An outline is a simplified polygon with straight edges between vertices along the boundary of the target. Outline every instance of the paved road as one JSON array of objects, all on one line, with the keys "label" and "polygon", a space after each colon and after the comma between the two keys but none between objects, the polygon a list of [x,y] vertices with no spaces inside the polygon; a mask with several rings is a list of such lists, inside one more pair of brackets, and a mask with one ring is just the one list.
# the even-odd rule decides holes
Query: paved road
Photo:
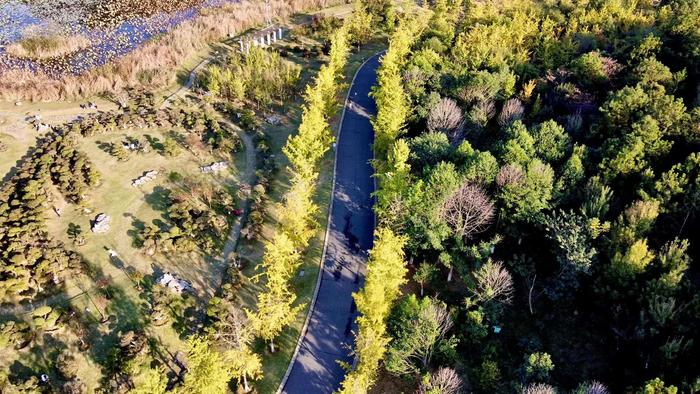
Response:
[{"label": "paved road", "polygon": [[354,320],[358,315],[351,295],[363,284],[367,250],[372,246],[374,222],[372,208],[373,200],[370,196],[374,189],[372,176],[373,170],[369,162],[372,158],[373,133],[369,117],[376,112],[375,102],[369,97],[370,88],[375,84],[379,55],[373,57],[360,68],[351,87],[337,143],[335,182],[326,249],[316,301],[312,308],[307,330],[303,335],[297,355],[292,363],[287,380],[282,383],[281,392],[292,394],[330,394],[338,388],[345,374],[337,360],[351,363],[350,350],[353,340]]}]

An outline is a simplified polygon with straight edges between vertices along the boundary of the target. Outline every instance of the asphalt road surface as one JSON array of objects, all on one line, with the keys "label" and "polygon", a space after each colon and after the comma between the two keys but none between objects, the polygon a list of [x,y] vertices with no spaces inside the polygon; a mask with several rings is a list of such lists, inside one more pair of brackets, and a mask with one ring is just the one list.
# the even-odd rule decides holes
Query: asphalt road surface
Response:
[{"label": "asphalt road surface", "polygon": [[376,113],[375,103],[369,96],[371,88],[376,83],[376,71],[379,65],[379,54],[367,61],[358,72],[351,87],[337,143],[335,185],[326,250],[316,302],[313,309],[297,355],[292,364],[290,373],[281,391],[290,394],[329,394],[339,388],[345,373],[337,361],[352,362],[350,355],[357,312],[351,295],[363,285],[367,252],[372,246],[374,223],[371,194],[374,190],[373,170],[369,162],[372,158],[373,131],[370,122],[370,116]]}]

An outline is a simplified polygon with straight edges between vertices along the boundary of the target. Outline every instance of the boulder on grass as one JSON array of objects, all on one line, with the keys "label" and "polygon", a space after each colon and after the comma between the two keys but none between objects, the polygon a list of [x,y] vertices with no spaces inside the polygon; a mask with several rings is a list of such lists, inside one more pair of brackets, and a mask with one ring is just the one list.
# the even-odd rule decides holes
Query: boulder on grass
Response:
[{"label": "boulder on grass", "polygon": [[105,233],[109,231],[110,227],[111,217],[101,212],[95,219],[92,223],[91,231],[96,234]]}]

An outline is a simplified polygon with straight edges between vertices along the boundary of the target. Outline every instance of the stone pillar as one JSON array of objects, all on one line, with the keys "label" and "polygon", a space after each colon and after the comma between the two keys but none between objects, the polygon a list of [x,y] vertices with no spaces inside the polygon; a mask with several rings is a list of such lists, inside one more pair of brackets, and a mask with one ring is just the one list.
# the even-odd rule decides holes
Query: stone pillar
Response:
[{"label": "stone pillar", "polygon": [[273,42],[277,42],[277,31],[273,30],[272,32]]},{"label": "stone pillar", "polygon": [[283,37],[282,30],[281,26],[278,30],[278,34],[280,41]]},{"label": "stone pillar", "polygon": [[267,38],[267,44],[268,46],[271,45],[271,35],[269,31],[266,36]]},{"label": "stone pillar", "polygon": [[239,41],[240,47],[240,51],[243,52],[244,52],[244,44],[242,39],[240,40]]},{"label": "stone pillar", "polygon": [[263,47],[265,46],[265,41],[264,36],[260,36],[260,46]]}]

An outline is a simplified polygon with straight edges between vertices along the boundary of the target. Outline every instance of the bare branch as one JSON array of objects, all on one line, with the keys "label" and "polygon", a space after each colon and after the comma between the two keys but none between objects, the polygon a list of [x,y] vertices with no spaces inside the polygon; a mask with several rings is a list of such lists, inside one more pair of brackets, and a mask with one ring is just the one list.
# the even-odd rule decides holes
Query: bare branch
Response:
[{"label": "bare branch", "polygon": [[492,203],[485,192],[480,186],[468,183],[459,188],[458,190],[446,199],[440,211],[440,217],[460,236],[467,239],[475,234],[485,230],[493,217],[494,213],[494,208]]},{"label": "bare branch", "polygon": [[496,184],[502,188],[506,186],[515,185],[521,184],[524,179],[524,174],[522,169],[519,165],[515,164],[507,164],[500,169],[496,177]]},{"label": "bare branch", "polygon": [[228,313],[224,319],[220,321],[221,328],[216,333],[216,338],[219,339],[231,349],[241,349],[248,345],[253,338],[251,329],[248,326],[248,321],[246,316],[241,309],[232,306],[231,308],[228,308]]},{"label": "bare branch", "polygon": [[439,103],[432,108],[428,117],[427,124],[430,131],[438,131],[446,134],[451,142],[455,144],[460,142],[463,138],[464,120],[462,111],[454,100],[447,98],[442,98]]},{"label": "bare branch", "polygon": [[452,369],[443,367],[430,376],[428,381],[422,383],[416,392],[416,394],[428,394],[432,393],[449,394],[455,394],[460,392],[463,384],[462,380],[456,372]]},{"label": "bare branch", "polygon": [[500,261],[495,261],[490,260],[474,273],[475,285],[471,290],[480,301],[487,302],[493,300],[497,300],[504,303],[510,303],[513,291],[513,282],[511,274],[507,270]]},{"label": "bare branch", "polygon": [[531,384],[523,389],[522,394],[556,394],[555,390],[552,386],[542,383],[538,383],[534,384]]},{"label": "bare branch", "polygon": [[509,125],[517,120],[522,118],[524,111],[524,107],[520,100],[513,98],[506,101],[503,106],[500,114],[498,118],[498,124],[503,127]]},{"label": "bare branch", "polygon": [[605,385],[598,381],[592,381],[581,384],[577,391],[578,393],[587,394],[609,394],[609,390]]}]

